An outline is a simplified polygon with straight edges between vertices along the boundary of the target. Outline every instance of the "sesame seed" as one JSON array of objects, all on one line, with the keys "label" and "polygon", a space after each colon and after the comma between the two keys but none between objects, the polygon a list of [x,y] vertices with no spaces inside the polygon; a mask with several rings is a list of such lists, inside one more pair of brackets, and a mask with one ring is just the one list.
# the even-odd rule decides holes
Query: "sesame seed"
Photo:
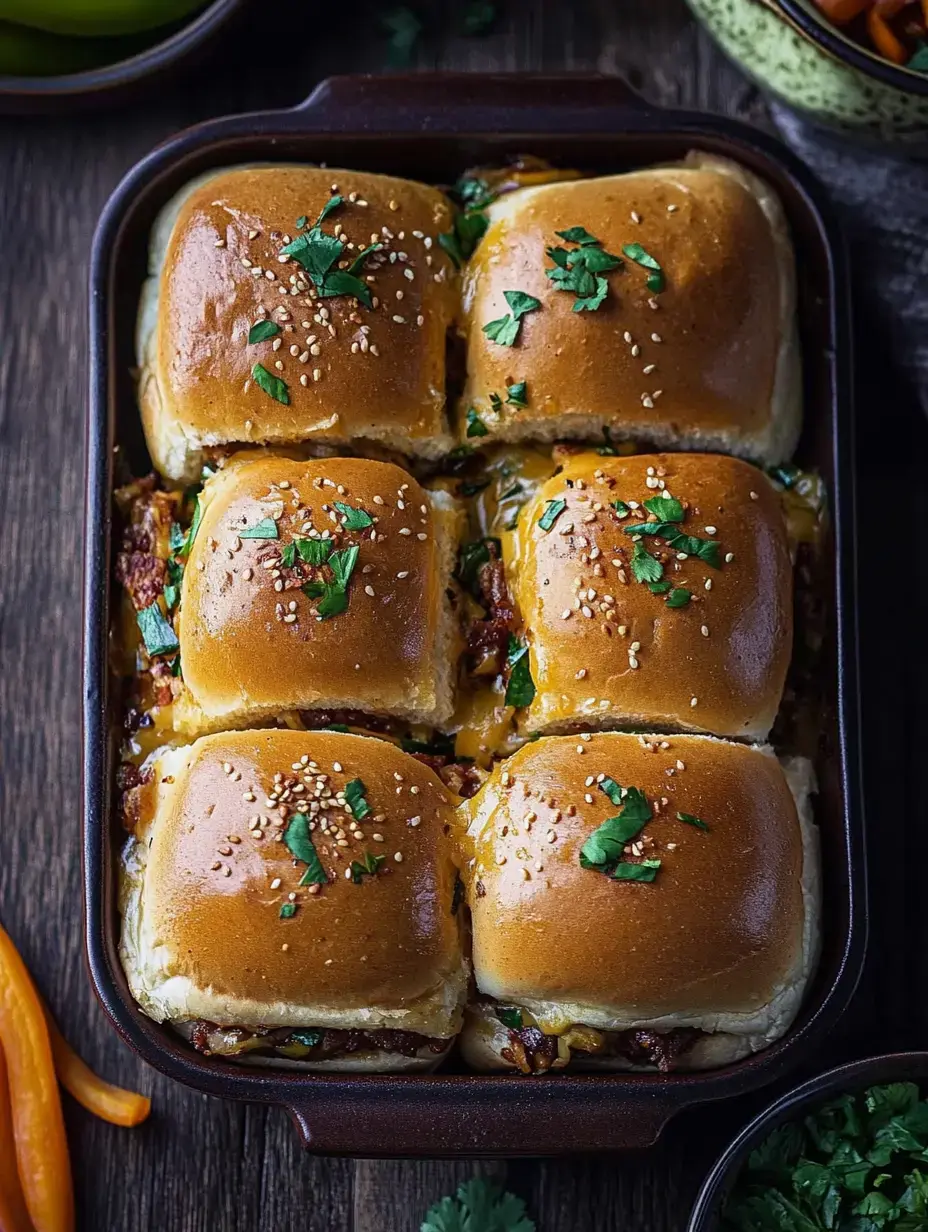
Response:
[{"label": "sesame seed", "polygon": [[321,369],[315,368],[312,373],[312,377],[313,381],[317,382],[321,379],[322,375]]},{"label": "sesame seed", "polygon": [[253,791],[247,791],[242,795],[243,800],[247,802],[255,802],[257,798]]},{"label": "sesame seed", "polygon": [[698,700],[695,696],[690,698],[690,707],[696,707],[698,703]]},{"label": "sesame seed", "polygon": [[398,851],[394,853],[394,861],[397,863],[403,863],[403,857],[402,852]]},{"label": "sesame seed", "polygon": [[734,559],[734,553],[729,552],[725,555],[724,559],[726,563],[731,563]]},{"label": "sesame seed", "polygon": [[656,343],[661,343],[662,339],[660,335],[656,333],[651,333],[651,340]]},{"label": "sesame seed", "polygon": [[750,499],[753,501],[759,500],[758,493],[753,490],[749,492]]}]

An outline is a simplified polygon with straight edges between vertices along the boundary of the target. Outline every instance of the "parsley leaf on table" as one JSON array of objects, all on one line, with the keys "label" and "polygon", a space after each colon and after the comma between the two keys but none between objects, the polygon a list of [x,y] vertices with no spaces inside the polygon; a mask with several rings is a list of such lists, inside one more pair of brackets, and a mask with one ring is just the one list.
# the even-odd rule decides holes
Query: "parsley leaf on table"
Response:
[{"label": "parsley leaf on table", "polygon": [[459,1186],[454,1197],[445,1197],[431,1208],[421,1226],[420,1232],[535,1232],[536,1224],[527,1217],[523,1200],[508,1192],[504,1192],[498,1184],[481,1178],[476,1178]]}]

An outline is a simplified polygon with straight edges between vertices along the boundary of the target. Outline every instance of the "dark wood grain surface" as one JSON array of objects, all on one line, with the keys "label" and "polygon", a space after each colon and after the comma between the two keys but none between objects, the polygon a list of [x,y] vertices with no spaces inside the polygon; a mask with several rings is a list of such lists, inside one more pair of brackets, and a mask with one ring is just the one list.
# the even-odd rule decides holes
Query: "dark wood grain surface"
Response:
[{"label": "dark wood grain surface", "polygon": [[[681,1117],[652,1152],[617,1158],[484,1165],[316,1159],[303,1154],[283,1112],[225,1104],[182,1089],[146,1069],[120,1044],[95,1003],[84,968],[80,897],[79,786],[81,477],[86,391],[88,253],[93,226],[106,197],[129,166],[159,140],[191,122],[228,111],[295,103],[325,74],[382,68],[387,60],[376,4],[324,7],[307,3],[265,5],[202,65],[173,83],[157,84],[143,100],[103,112],[42,119],[0,119],[0,913],[69,1035],[89,1062],[108,1077],[152,1093],[155,1111],[149,1124],[133,1132],[102,1125],[67,1101],[81,1232],[348,1232],[415,1232],[428,1205],[478,1168],[498,1174],[527,1199],[541,1232],[682,1232],[697,1184],[720,1147],[765,1097]],[[882,362],[888,325],[868,318],[864,307],[861,385],[862,606],[866,767],[873,870],[874,963],[846,1025],[819,1058],[819,1068],[849,1056],[927,1043],[924,875],[928,853],[928,817],[919,785],[925,720],[928,575],[923,563],[925,427]],[[655,101],[702,106],[766,123],[759,96],[698,32],[680,0],[511,0],[494,32],[479,41],[438,33],[416,53],[422,68],[594,70],[624,74]]]}]

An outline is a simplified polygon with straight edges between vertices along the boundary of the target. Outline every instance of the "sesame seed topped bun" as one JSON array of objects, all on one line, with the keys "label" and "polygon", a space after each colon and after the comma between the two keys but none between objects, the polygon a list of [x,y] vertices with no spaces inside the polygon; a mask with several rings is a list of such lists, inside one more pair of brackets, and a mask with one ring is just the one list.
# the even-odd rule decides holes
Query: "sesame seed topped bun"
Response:
[{"label": "sesame seed topped bun", "polygon": [[[345,734],[267,730],[208,736],[158,757],[144,786],[135,789],[134,830],[123,859],[121,956],[133,994],[148,1015],[182,1028],[201,1050],[308,1060],[315,1065],[373,1068],[372,1055],[389,1050],[395,1031],[400,1069],[435,1063],[458,1028],[467,975],[454,906],[455,870],[445,834],[453,817],[452,800],[431,770],[385,741]],[[304,1029],[302,1042],[285,1029]]]},{"label": "sesame seed topped bun", "polygon": [[343,447],[357,440],[378,443],[408,455],[438,456],[449,447],[444,411],[446,334],[455,314],[458,276],[436,238],[451,226],[451,205],[438,190],[393,176],[292,165],[234,167],[211,173],[186,186],[162,211],[152,233],[149,280],[143,292],[138,323],[139,395],[147,440],[156,468],[175,480],[197,476],[205,447],[229,444],[319,442]]},{"label": "sesame seed topped bun", "polygon": [[349,709],[439,725],[452,713],[454,672],[454,620],[446,593],[455,559],[458,512],[447,494],[426,492],[407,472],[390,463],[351,458],[302,461],[262,454],[235,458],[205,484],[201,497],[202,518],[184,572],[178,621],[184,688],[175,705],[177,729],[194,733],[219,726],[241,726],[294,710]]},{"label": "sesame seed topped bun", "polygon": [[[759,1048],[783,1034],[794,1017],[816,960],[818,895],[817,852],[808,805],[811,776],[806,763],[790,772],[792,784],[771,751],[700,736],[604,735],[544,738],[499,764],[482,791],[461,809],[468,824],[464,870],[472,919],[474,972],[478,993],[465,1054],[478,1067],[512,1068],[522,1057],[496,1010],[499,1005],[524,1010],[527,1017],[509,1024],[559,1038],[575,1026],[589,1031],[574,1037],[583,1056],[622,1067],[634,1063],[638,1042],[626,1032],[689,1032],[673,1046],[691,1052],[689,1064],[717,1063]],[[555,1044],[548,1064],[570,1060]],[[514,1050],[505,1057],[494,1043]]]},{"label": "sesame seed topped bun", "polygon": [[670,454],[606,457],[583,452],[572,457],[555,476],[542,485],[520,515],[515,535],[509,541],[506,569],[528,645],[536,696],[520,720],[526,732],[547,732],[618,726],[694,730],[753,740],[765,739],[778,711],[792,647],[792,570],[780,498],[764,474],[743,461],[720,455]]},{"label": "sesame seed topped bun", "polygon": [[[695,153],[684,164],[521,189],[501,197],[488,208],[489,227],[471,259],[464,279],[464,324],[469,363],[459,418],[460,433],[514,441],[602,440],[604,430],[668,448],[724,451],[770,463],[786,460],[795,445],[801,418],[801,384],[795,316],[794,258],[782,207],[769,187],[736,164]],[[507,390],[525,381],[526,390],[517,402],[507,396]],[[500,332],[498,324],[511,315],[514,323]]]}]

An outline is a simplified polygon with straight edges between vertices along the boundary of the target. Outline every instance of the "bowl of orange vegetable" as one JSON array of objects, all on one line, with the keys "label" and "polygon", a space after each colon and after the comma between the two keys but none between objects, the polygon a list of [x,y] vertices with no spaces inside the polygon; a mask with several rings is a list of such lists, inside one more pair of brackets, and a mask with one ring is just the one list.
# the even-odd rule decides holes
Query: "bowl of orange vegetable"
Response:
[{"label": "bowl of orange vegetable", "polygon": [[732,59],[767,90],[796,109],[825,124],[881,142],[896,141],[921,150],[928,149],[928,0],[688,0],[689,5]]}]

